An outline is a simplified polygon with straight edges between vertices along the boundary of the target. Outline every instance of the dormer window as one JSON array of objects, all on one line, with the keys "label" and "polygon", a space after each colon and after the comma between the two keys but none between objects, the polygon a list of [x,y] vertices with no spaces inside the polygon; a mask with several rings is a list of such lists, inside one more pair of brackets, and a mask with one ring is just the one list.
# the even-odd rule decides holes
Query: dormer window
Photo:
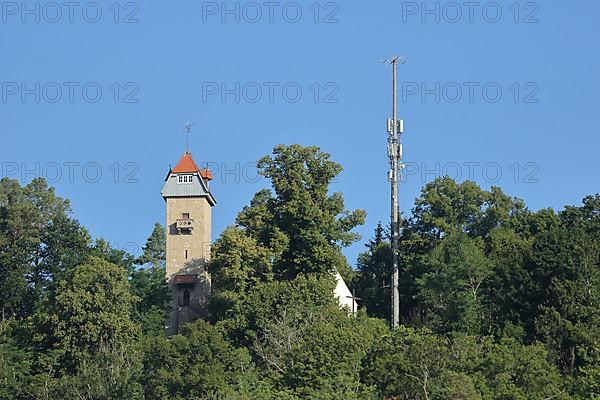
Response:
[{"label": "dormer window", "polygon": [[193,179],[193,175],[178,175],[178,183],[181,184],[192,183]]}]

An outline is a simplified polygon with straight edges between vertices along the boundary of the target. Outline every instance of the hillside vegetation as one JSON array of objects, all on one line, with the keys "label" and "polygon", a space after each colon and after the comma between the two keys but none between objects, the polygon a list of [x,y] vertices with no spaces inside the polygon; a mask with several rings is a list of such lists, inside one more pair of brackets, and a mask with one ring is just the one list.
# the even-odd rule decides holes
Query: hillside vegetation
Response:
[{"label": "hillside vegetation", "polygon": [[[533,211],[495,186],[487,192],[474,183],[441,178],[427,184],[401,226],[401,328],[388,329],[390,251],[387,227],[379,225],[353,269],[348,264],[341,250],[360,239],[352,230],[364,223],[366,212],[346,210],[342,194],[330,192],[329,185],[342,168],[317,147],[278,146],[258,163],[260,173],[271,182],[272,189],[260,191],[214,242],[209,269],[214,287],[209,302],[211,319],[187,324],[179,336],[164,336],[168,297],[165,281],[165,229],[157,223],[138,259],[100,239],[94,241],[86,229],[71,215],[68,201],[58,197],[42,178],[23,186],[5,177],[0,183],[0,399],[197,400],[397,399],[408,400],[600,400],[600,195],[586,197],[579,206]],[[340,307],[333,295],[332,271],[338,270],[360,299],[361,310],[355,315]]]}]

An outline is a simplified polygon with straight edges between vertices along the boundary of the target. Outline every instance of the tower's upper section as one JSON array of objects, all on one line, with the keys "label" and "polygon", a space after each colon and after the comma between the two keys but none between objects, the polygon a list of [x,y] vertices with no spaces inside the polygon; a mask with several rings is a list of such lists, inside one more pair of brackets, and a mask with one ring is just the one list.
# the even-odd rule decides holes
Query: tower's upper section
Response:
[{"label": "tower's upper section", "polygon": [[190,153],[186,151],[176,166],[170,170],[167,176],[166,181],[161,193],[164,199],[175,197],[205,197],[211,206],[215,206],[216,202],[209,189],[209,181],[213,179],[212,174],[208,168],[204,169],[200,169],[195,162]]}]

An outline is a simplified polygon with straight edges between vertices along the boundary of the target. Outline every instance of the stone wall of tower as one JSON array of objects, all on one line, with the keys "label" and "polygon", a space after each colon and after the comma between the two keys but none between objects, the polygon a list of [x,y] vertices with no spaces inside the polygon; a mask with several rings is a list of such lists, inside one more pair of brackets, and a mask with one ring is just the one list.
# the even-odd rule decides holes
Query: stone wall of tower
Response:
[{"label": "stone wall of tower", "polygon": [[[172,197],[166,199],[167,234],[166,249],[166,271],[171,300],[171,309],[167,329],[167,334],[175,334],[185,322],[206,317],[206,300],[210,290],[210,278],[204,267],[210,256],[211,232],[211,207],[206,197]],[[193,221],[193,228],[189,233],[177,230],[177,220],[183,218],[187,213]],[[192,284],[175,284],[176,275],[197,275],[198,281]],[[185,304],[184,298],[186,290],[189,294],[189,306]]]}]

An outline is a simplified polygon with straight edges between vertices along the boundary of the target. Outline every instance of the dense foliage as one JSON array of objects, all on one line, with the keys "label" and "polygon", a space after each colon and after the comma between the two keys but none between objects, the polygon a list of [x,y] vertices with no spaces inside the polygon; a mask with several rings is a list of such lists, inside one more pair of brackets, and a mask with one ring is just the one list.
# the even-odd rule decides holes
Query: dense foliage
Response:
[{"label": "dense foliage", "polygon": [[[212,259],[207,266],[213,278],[209,320],[187,324],[179,335],[165,337],[164,324],[169,298],[165,281],[165,228],[156,223],[138,259],[100,239],[92,241],[87,231],[70,215],[69,204],[38,178],[22,188],[16,180],[0,180],[0,399],[119,399],[326,400],[349,399],[489,400],[600,399],[600,194],[584,198],[582,206],[569,206],[559,213],[549,209],[534,211],[494,186],[488,192],[472,182],[459,183],[444,177],[425,185],[409,217],[403,221],[401,239],[401,283],[402,327],[388,329],[390,257],[389,233],[379,224],[353,271],[347,264],[341,249],[359,239],[351,230],[364,222],[365,212],[345,210],[342,194],[329,192],[329,185],[342,168],[316,147],[280,146],[258,163],[261,174],[272,182],[272,190],[261,190],[214,243]],[[357,294],[362,309],[355,315],[341,308],[333,294],[335,270],[342,274]]]}]

